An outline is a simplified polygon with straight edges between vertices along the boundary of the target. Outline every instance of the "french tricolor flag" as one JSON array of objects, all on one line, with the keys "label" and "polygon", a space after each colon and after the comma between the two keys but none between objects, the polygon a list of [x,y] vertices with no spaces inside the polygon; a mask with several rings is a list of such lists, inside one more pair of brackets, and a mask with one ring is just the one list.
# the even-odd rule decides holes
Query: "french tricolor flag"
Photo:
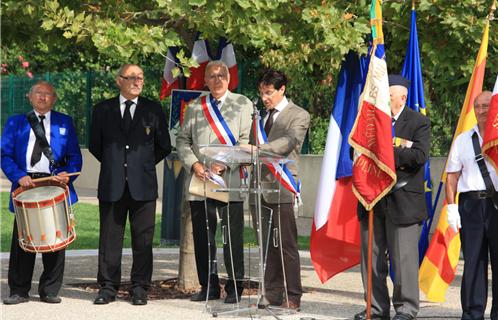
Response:
[{"label": "french tricolor flag", "polygon": [[211,59],[209,55],[208,44],[207,40],[199,39],[199,35],[197,35],[197,39],[194,43],[192,54],[191,58],[197,62],[200,65],[197,67],[190,68],[190,72],[191,74],[186,83],[187,89],[192,90],[202,90],[205,85],[204,77],[205,71],[206,66]]},{"label": "french tricolor flag", "polygon": [[229,90],[233,91],[237,88],[238,84],[238,69],[235,55],[233,46],[226,38],[221,38],[218,49],[217,59],[223,61],[227,65],[229,69],[230,77]]},{"label": "french tricolor flag", "polygon": [[167,97],[171,95],[171,91],[174,89],[178,89],[179,85],[179,81],[178,76],[174,77],[172,71],[178,64],[179,62],[176,56],[178,52],[178,47],[169,47],[168,50],[163,73],[162,85],[160,93],[160,101]]},{"label": "french tricolor flag", "polygon": [[333,110],[328,131],[320,178],[310,242],[310,254],[316,272],[322,283],[339,273],[360,263],[360,236],[359,223],[357,217],[357,205],[358,201],[352,191],[352,162],[350,158],[350,146],[348,142],[348,138],[354,123],[357,113],[360,94],[362,92],[368,65],[365,58],[359,58],[355,53],[350,52],[343,63],[340,71]]}]

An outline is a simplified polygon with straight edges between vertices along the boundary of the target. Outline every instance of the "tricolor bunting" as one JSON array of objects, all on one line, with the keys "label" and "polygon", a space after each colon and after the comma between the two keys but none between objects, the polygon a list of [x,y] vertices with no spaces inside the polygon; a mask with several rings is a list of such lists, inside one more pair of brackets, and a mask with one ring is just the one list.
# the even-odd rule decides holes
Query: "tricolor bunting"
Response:
[{"label": "tricolor bunting", "polygon": [[498,162],[498,76],[497,76],[489,109],[485,132],[483,140],[483,144],[482,149],[483,153],[492,164],[498,172],[497,166]]},{"label": "tricolor bunting", "polygon": [[190,68],[190,76],[188,77],[186,85],[188,90],[201,90],[204,88],[205,84],[204,78],[206,66],[211,59],[209,53],[208,44],[207,40],[199,39],[199,35],[197,35],[197,39],[194,43],[191,58],[197,62],[199,66]]},{"label": "tricolor bunting", "polygon": [[[419,270],[419,282],[420,288],[425,294],[427,299],[432,302],[441,302],[445,301],[445,293],[450,284],[454,279],[459,258],[461,245],[459,235],[453,231],[447,222],[446,201],[445,201],[441,212],[437,226]],[[476,97],[482,90],[485,71],[489,34],[489,19],[485,25],[481,44],[470,81],[467,89],[464,103],[462,107],[456,130],[453,139],[463,132],[471,129],[477,122],[473,109],[474,101]],[[446,178],[446,165],[442,175],[440,189]]]},{"label": "tricolor bunting", "polygon": [[382,28],[381,0],[373,0],[371,6],[371,25],[373,44],[365,86],[360,101],[358,115],[349,138],[349,142],[354,149],[356,154],[353,164],[353,192],[366,210],[372,209],[377,202],[390,191],[396,182],[396,177],[392,136],[392,130],[388,76],[385,58],[383,33]]},{"label": "tricolor bunting", "polygon": [[178,74],[175,78],[172,71],[179,63],[178,59],[176,56],[178,52],[178,47],[169,47],[168,50],[163,73],[162,85],[160,93],[160,101],[167,97],[171,95],[171,90],[179,88],[179,83]]},{"label": "tricolor bunting", "polygon": [[350,133],[357,115],[359,98],[361,94],[367,71],[368,63],[365,57],[359,57],[355,52],[350,52],[342,64],[338,79],[333,110],[331,115],[322,165],[310,241],[310,249],[311,259],[318,277],[323,283],[335,275],[358,264],[360,260],[360,247],[359,224],[357,216],[357,200],[352,191],[352,162],[350,158],[350,146],[347,139]]},{"label": "tricolor bunting", "polygon": [[232,91],[236,89],[238,85],[238,68],[232,43],[228,41],[224,38],[221,38],[219,44],[217,56],[217,60],[223,61],[227,66],[229,70],[230,80],[228,89]]},{"label": "tricolor bunting", "polygon": [[[416,18],[417,18],[415,7],[413,7],[411,13],[411,21],[410,36],[402,71],[402,75],[406,78],[410,80],[410,87],[408,91],[408,95],[406,105],[412,109],[426,115],[426,109],[420,56]],[[424,170],[424,182],[426,202],[426,206],[428,214],[427,220],[423,222],[422,229],[419,241],[419,263],[421,264],[429,243],[429,233],[434,214],[432,203],[432,186],[430,170],[430,160],[427,160]]]}]

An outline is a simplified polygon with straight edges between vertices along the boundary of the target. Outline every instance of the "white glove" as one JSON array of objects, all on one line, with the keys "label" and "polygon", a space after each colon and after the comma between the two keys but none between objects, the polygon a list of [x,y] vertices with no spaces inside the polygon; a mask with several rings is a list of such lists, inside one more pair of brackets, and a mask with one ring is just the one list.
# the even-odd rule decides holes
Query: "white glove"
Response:
[{"label": "white glove", "polygon": [[450,227],[457,233],[461,227],[461,220],[460,215],[458,209],[458,205],[456,204],[448,204],[447,207],[447,221]]}]

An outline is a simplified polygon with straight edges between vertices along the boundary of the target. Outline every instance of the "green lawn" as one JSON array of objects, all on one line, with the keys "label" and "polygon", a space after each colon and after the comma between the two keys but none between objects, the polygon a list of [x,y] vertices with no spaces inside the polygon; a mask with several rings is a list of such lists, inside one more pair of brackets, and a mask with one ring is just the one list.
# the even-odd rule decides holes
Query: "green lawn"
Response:
[{"label": "green lawn", "polygon": [[[69,247],[69,249],[97,249],[99,240],[99,217],[98,206],[84,203],[78,203],[75,205],[76,227],[77,238]],[[1,202],[0,231],[1,233],[0,252],[6,252],[10,251],[14,215],[8,210],[9,196],[8,192],[0,192]],[[154,242],[154,247],[160,247],[160,237],[161,215],[156,215],[155,233]],[[244,231],[244,239],[245,243],[256,244],[256,239],[255,233],[252,228],[246,227]],[[299,236],[298,241],[298,245],[300,250],[309,250],[309,236]],[[124,245],[125,249],[131,247],[131,235],[129,229],[129,223],[127,223],[125,234]],[[218,227],[217,238],[218,247],[221,247],[221,233]]]},{"label": "green lawn", "polygon": [[[69,247],[69,249],[97,249],[99,240],[99,215],[98,206],[85,203],[77,203],[75,206],[76,232],[77,238]],[[1,219],[0,223],[1,227],[1,244],[0,249],[2,252],[6,252],[10,251],[14,215],[8,210],[9,196],[8,192],[1,192]],[[160,232],[161,216],[156,214],[154,246],[159,248],[160,244]],[[124,247],[127,248],[131,247],[131,236],[129,228],[129,223],[127,223],[126,228],[124,242]]]}]

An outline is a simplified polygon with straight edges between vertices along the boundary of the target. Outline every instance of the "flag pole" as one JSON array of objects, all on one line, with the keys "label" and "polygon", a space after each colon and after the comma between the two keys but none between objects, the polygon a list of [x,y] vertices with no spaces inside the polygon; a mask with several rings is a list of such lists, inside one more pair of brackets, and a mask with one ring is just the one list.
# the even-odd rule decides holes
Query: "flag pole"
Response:
[{"label": "flag pole", "polygon": [[373,235],[373,222],[374,214],[373,209],[369,209],[368,226],[368,255],[367,260],[368,258],[367,265],[367,297],[366,318],[371,320],[371,314],[372,292],[372,257]]},{"label": "flag pole", "polygon": [[496,9],[496,0],[493,0],[493,3],[490,9],[490,12],[488,16],[488,20],[491,21],[495,20],[494,13]]}]

